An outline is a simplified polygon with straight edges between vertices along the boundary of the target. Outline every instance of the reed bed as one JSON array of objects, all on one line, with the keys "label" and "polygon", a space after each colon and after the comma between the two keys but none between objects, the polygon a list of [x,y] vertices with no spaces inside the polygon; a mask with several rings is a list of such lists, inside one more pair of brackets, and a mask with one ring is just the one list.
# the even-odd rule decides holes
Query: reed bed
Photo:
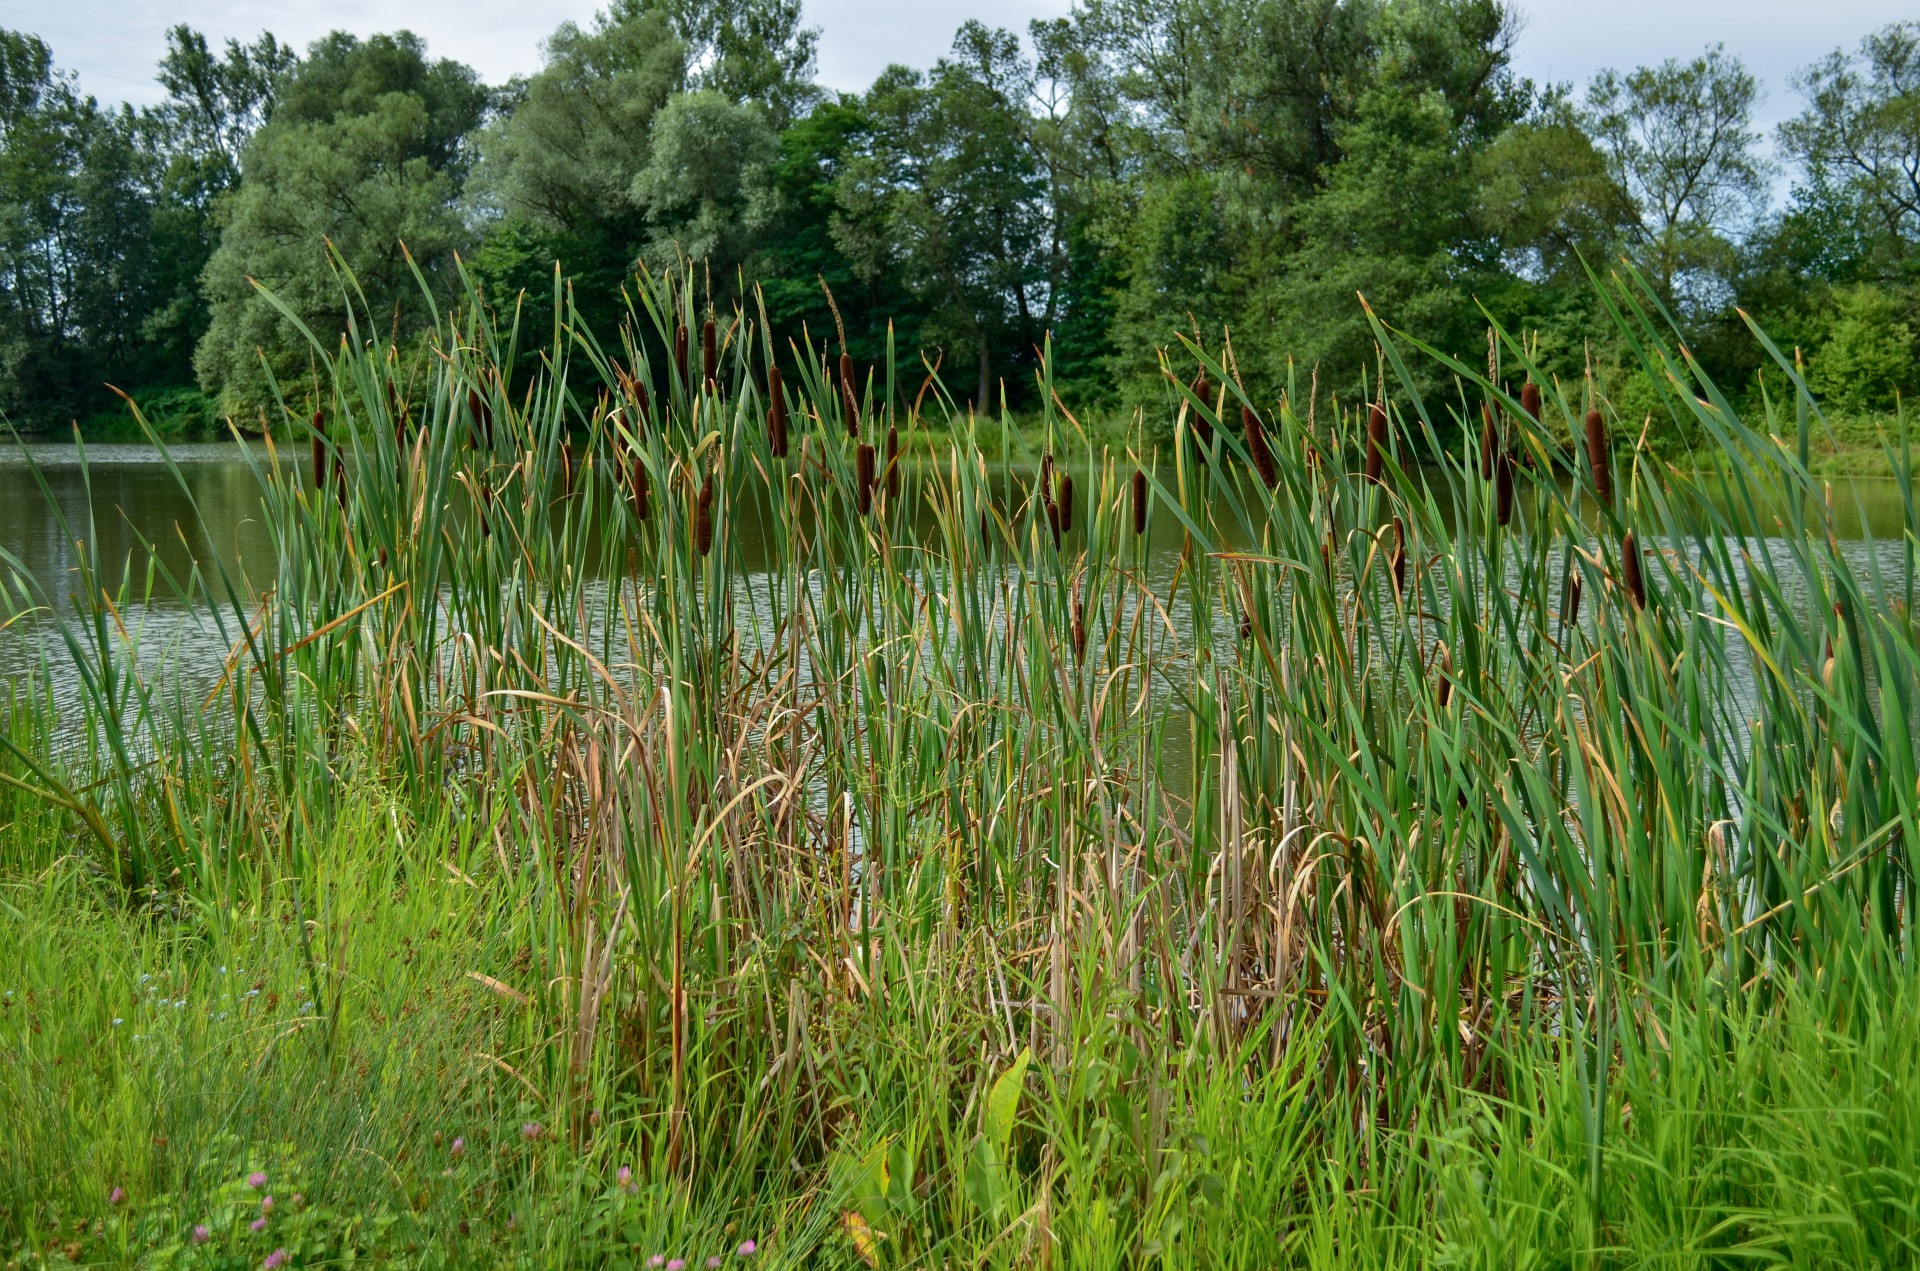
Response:
[{"label": "reed bed", "polygon": [[[115,983],[145,957],[201,987],[215,958],[277,959],[306,1012],[261,1017],[238,1050],[359,1104],[416,1097],[433,1117],[355,1132],[395,1179],[438,1176],[421,1134],[490,1125],[489,1174],[407,1199],[408,1259],[643,1258],[667,1242],[823,1265],[1355,1265],[1535,1247],[1610,1262],[1639,1240],[1776,1252],[1816,1226],[1835,1252],[1912,1249],[1917,1224],[1872,1187],[1798,1229],[1728,1135],[1649,1145],[1647,1121],[1684,1079],[1715,1087],[1720,1042],[1778,1077],[1756,1100],[1815,1079],[1770,1047],[1832,1029],[1881,1056],[1910,987],[1915,807],[1912,489],[1897,568],[1855,566],[1835,541],[1836,512],[1790,442],[1821,425],[1803,384],[1778,417],[1745,422],[1674,346],[1633,279],[1607,285],[1608,304],[1680,411],[1736,458],[1708,479],[1657,464],[1598,384],[1549,382],[1502,331],[1482,372],[1377,325],[1386,378],[1356,410],[1253,399],[1226,358],[1186,340],[1165,356],[1171,445],[1096,450],[1041,368],[1045,447],[1040,469],[986,464],[982,439],[1011,423],[965,412],[928,366],[773,344],[752,309],[713,313],[690,276],[639,279],[618,338],[582,327],[557,289],[549,323],[463,296],[419,359],[359,323],[341,348],[315,347],[322,399],[284,402],[288,433],[313,452],[311,481],[274,459],[256,469],[276,556],[270,588],[222,572],[111,574],[78,524],[79,578],[7,581],[18,620],[56,623],[85,718],[56,720],[32,683],[19,690],[0,775],[22,842],[81,841],[33,866],[64,889],[106,885],[129,952],[96,951]],[[254,1104],[238,1145],[173,1110],[193,1143],[49,1174],[50,1138],[15,1137],[0,1235],[41,1250],[104,1170],[153,1200],[143,1220],[180,1238],[213,1165],[301,1137],[293,1118]],[[232,646],[225,677],[206,697],[138,674],[114,616],[146,588],[203,609]],[[1720,1190],[1661,1220],[1645,1161],[1722,1172]],[[1863,1109],[1890,1095],[1861,1069],[1828,1066],[1824,1080]],[[1407,358],[1446,363],[1457,397],[1423,400]],[[374,1247],[336,1222],[311,1238],[313,1259]],[[380,970],[402,933],[431,975]],[[128,1061],[96,1056],[95,1093],[125,1087]],[[1148,569],[1153,534],[1182,543],[1170,577]],[[0,1112],[70,1120],[18,1088]],[[898,442],[932,425],[952,442],[915,455]],[[508,383],[526,341],[541,341],[538,374]],[[176,1053],[138,1063],[192,1086]],[[1733,1125],[1731,1096],[1711,1088],[1699,1105]],[[567,1196],[564,1221],[523,1198]]]}]

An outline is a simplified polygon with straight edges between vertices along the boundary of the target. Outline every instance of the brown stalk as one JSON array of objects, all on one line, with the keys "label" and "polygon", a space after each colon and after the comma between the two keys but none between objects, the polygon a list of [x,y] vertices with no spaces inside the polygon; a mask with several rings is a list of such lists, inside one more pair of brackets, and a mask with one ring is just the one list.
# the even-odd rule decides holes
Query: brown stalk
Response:
[{"label": "brown stalk", "polygon": [[1570,571],[1567,579],[1563,612],[1563,621],[1570,626],[1577,621],[1583,589],[1582,575],[1576,571]]}]

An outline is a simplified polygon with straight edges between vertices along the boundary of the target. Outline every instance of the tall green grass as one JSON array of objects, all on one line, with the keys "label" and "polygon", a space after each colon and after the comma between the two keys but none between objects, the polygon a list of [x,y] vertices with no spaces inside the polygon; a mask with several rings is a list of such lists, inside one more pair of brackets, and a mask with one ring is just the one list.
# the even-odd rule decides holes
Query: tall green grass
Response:
[{"label": "tall green grass", "polygon": [[[639,279],[619,338],[582,329],[559,290],[539,328],[468,291],[422,359],[401,357],[370,323],[315,351],[325,394],[282,403],[296,447],[257,464],[273,581],[113,570],[77,525],[78,580],[8,579],[15,609],[58,629],[82,717],[53,719],[44,692],[17,700],[0,797],[14,819],[8,928],[37,1005],[0,1017],[7,1075],[0,1234],[23,1248],[97,1256],[263,1257],[284,1226],[300,1260],[356,1256],[437,1263],[739,1255],[838,1265],[1329,1265],[1783,1258],[1804,1266],[1910,1255],[1914,1228],[1892,1180],[1910,1154],[1910,847],[1915,809],[1912,487],[1899,543],[1856,562],[1798,442],[1821,425],[1807,391],[1747,421],[1692,366],[1632,278],[1602,284],[1615,318],[1667,394],[1728,456],[1705,478],[1656,463],[1596,383],[1546,383],[1504,332],[1483,371],[1382,326],[1378,400],[1355,410],[1247,398],[1225,343],[1168,354],[1171,447],[1096,447],[1042,372],[1039,466],[985,462],[1018,442],[1007,419],[967,415],[924,363],[849,367],[833,348],[774,348],[753,310],[713,315],[688,277]],[[214,691],[140,676],[116,613],[156,587],[204,611],[233,649]],[[316,1216],[189,1241],[192,1224],[258,1204],[234,1180],[253,1169],[296,1173]],[[217,967],[262,967],[276,1005],[226,1003]],[[141,974],[186,1005],[130,1043]],[[1148,530],[1183,544],[1172,576],[1156,574],[1134,516],[1141,485]],[[1454,398],[1424,401],[1405,368],[1416,357],[1451,368]],[[1600,411],[1611,498],[1579,449],[1588,410]],[[790,447],[774,454],[766,386],[782,370]],[[542,351],[530,383],[502,382],[528,342]],[[950,441],[891,454],[889,430]]]}]

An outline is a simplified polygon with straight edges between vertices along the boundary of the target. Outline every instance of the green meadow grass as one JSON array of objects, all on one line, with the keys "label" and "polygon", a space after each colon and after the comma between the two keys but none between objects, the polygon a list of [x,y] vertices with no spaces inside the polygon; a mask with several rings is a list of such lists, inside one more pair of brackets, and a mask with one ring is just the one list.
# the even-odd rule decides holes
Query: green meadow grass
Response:
[{"label": "green meadow grass", "polygon": [[[302,451],[258,464],[272,583],[100,560],[77,522],[74,576],[35,580],[7,556],[8,621],[51,634],[61,654],[11,688],[0,797],[0,1244],[12,1264],[811,1266],[1860,1266],[1913,1260],[1916,1078],[1910,853],[1916,822],[1913,498],[1902,482],[1905,534],[1866,554],[1842,549],[1829,494],[1800,461],[1825,426],[1805,391],[1747,421],[1685,362],[1632,278],[1600,283],[1623,333],[1726,460],[1707,476],[1659,463],[1594,384],[1535,383],[1520,346],[1496,332],[1494,376],[1454,363],[1455,400],[1421,400],[1405,364],[1442,355],[1382,325],[1379,407],[1339,413],[1244,397],[1226,344],[1168,355],[1172,444],[1084,431],[1060,402],[1039,421],[1040,469],[1008,466],[1012,422],[968,415],[923,368],[771,346],[754,311],[707,316],[686,279],[642,279],[619,340],[577,327],[564,294],[539,321],[467,301],[444,317],[430,358],[402,358],[369,326],[316,353],[327,395],[283,404]],[[140,670],[126,612],[148,595],[198,608],[232,650],[217,685]],[[1150,535],[1182,544],[1172,574],[1148,567]],[[532,383],[501,383],[529,341],[542,351]]]}]

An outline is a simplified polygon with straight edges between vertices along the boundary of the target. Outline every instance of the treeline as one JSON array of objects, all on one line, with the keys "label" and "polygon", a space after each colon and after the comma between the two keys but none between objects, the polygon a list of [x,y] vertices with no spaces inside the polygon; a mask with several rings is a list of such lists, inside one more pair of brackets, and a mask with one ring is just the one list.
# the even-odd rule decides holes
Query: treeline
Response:
[{"label": "treeline", "polygon": [[1625,413],[1655,396],[1611,337],[1585,273],[1628,261],[1651,281],[1710,374],[1741,392],[1765,391],[1743,312],[1803,354],[1813,386],[1843,412],[1885,411],[1920,382],[1920,23],[1898,23],[1809,65],[1790,86],[1804,106],[1778,133],[1792,192],[1778,211],[1766,207],[1776,176],[1752,117],[1762,86],[1723,49],[1572,85],[1535,84],[1512,63],[1516,11],[1496,0],[1082,0],[1068,18],[1032,24],[1027,40],[968,21],[933,68],[889,67],[864,94],[831,94],[814,83],[816,32],[801,25],[799,0],[618,0],[589,26],[555,30],[538,73],[492,88],[412,35],[328,36],[300,55],[269,35],[216,50],[184,25],[170,33],[159,106],[106,108],[82,93],[39,38],[0,30],[0,412],[28,430],[115,417],[110,383],[139,397],[164,428],[272,418],[273,383],[302,392],[310,351],[289,314],[324,339],[346,338],[344,264],[360,314],[397,334],[420,330],[463,266],[499,308],[528,293],[532,350],[547,341],[555,262],[596,331],[615,331],[632,271],[689,266],[717,314],[765,312],[779,344],[802,336],[861,360],[920,350],[959,395],[1031,406],[1038,351],[1051,339],[1056,375],[1083,408],[1120,411],[1166,392],[1158,354],[1180,330],[1214,347],[1230,329],[1235,363],[1255,392],[1362,392],[1378,357],[1357,296],[1388,321],[1466,360],[1482,356],[1487,316],[1528,334],[1546,365],[1569,377],[1595,371]]}]

